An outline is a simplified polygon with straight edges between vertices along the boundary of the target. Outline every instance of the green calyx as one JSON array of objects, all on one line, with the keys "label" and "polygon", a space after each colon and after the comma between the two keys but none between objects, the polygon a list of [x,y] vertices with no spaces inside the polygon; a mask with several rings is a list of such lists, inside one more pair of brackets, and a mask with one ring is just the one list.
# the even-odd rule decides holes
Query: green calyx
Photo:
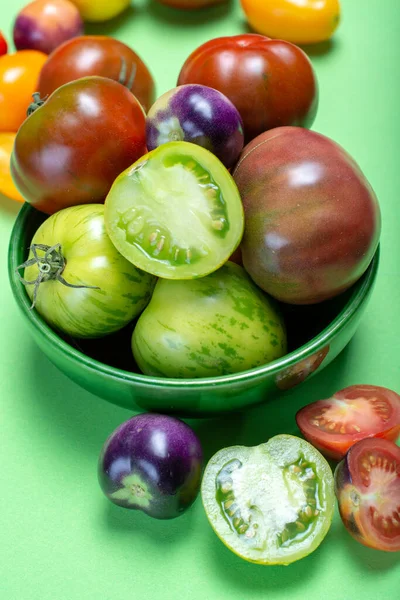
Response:
[{"label": "green calyx", "polygon": [[47,98],[47,95],[43,100],[40,96],[40,92],[36,92],[32,95],[33,101],[28,107],[27,112],[27,117],[28,117],[40,107],[44,104]]},{"label": "green calyx", "polygon": [[[51,280],[56,280],[67,287],[76,288],[80,288],[101,289],[97,286],[79,285],[74,285],[69,283],[63,278],[62,274],[65,268],[66,262],[61,250],[61,244],[58,243],[52,246],[41,244],[31,244],[30,251],[34,256],[23,263],[16,268],[16,273],[21,281],[25,286],[30,285],[34,285],[33,301],[30,309],[34,308],[36,303],[39,286],[44,282]],[[38,270],[38,275],[36,279],[28,282],[18,271],[37,264]],[[38,251],[45,252],[39,256]]]},{"label": "green calyx", "polygon": [[141,508],[145,508],[149,507],[152,496],[148,489],[148,487],[137,474],[130,474],[122,479],[123,487],[111,494],[111,498],[126,501],[129,505],[134,505]]}]

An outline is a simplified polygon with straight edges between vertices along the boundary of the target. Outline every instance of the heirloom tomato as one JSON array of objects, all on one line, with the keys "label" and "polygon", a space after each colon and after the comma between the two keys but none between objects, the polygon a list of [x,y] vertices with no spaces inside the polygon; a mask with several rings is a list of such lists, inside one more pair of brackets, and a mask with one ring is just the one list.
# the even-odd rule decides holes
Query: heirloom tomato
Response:
[{"label": "heirloom tomato", "polygon": [[298,44],[307,44],[325,41],[331,37],[338,26],[340,19],[340,4],[338,0],[240,0],[244,12],[251,27],[259,33],[270,37],[283,39]]},{"label": "heirloom tomato", "polygon": [[395,392],[383,387],[370,385],[353,385],[337,392],[330,398],[317,401],[303,407],[296,415],[296,421],[305,438],[322,452],[325,456],[338,460],[342,459],[351,446],[360,440],[369,437],[378,437],[395,441],[400,433],[400,396]]},{"label": "heirloom tomato", "polygon": [[59,87],[71,81],[90,75],[96,75],[111,78],[126,86],[136,97],[147,111],[154,101],[155,89],[153,78],[147,67],[141,59],[130,47],[118,40],[107,36],[86,35],[72,39],[59,46],[48,58],[41,71],[38,86],[38,90],[42,98],[49,95]]},{"label": "heirloom tomato", "polygon": [[12,179],[10,171],[10,159],[16,134],[14,133],[10,133],[0,132],[0,193],[14,200],[24,202],[23,198],[16,188]]},{"label": "heirloom tomato", "polygon": [[95,22],[103,22],[112,19],[120,14],[128,8],[132,0],[71,0],[72,3],[76,5],[84,21]]},{"label": "heirloom tomato", "polygon": [[244,225],[242,203],[236,186],[231,175],[221,162],[208,150],[189,142],[167,142],[145,155],[117,177],[106,199],[105,206],[105,217],[107,230],[112,241],[121,254],[138,267],[157,276],[172,279],[189,279],[209,274],[225,263],[240,243]]},{"label": "heirloom tomato", "polygon": [[285,125],[293,125],[307,127],[312,126],[317,110],[318,94],[316,77],[310,60],[300,48],[286,41],[272,40],[259,34],[243,34],[216,38],[205,43],[192,52],[183,65],[178,78],[178,85],[193,83],[201,84],[218,90],[228,97],[238,110],[243,120],[245,137],[247,142],[268,129]]},{"label": "heirloom tomato", "polygon": [[341,518],[349,533],[358,541],[364,545],[375,549],[390,552],[400,552],[400,447],[390,441],[384,439],[368,438],[358,442],[352,446],[344,458],[337,466],[335,472],[335,492],[337,497]]},{"label": "heirloom tomato", "polygon": [[18,270],[34,307],[47,323],[56,329],[73,337],[82,338],[96,338],[117,331],[129,323],[143,310],[150,298],[155,282],[155,278],[138,270],[118,253],[106,233],[104,222],[104,204],[92,204],[70,207],[60,211],[45,220],[32,238],[28,260]]},{"label": "heirloom tomato", "polygon": [[206,465],[201,488],[202,499],[209,522],[217,535],[230,550],[247,561],[264,565],[289,564],[308,555],[318,547],[328,532],[334,512],[334,483],[330,466],[321,454],[306,441],[292,435],[278,435],[255,447],[235,446],[225,448],[217,452]]},{"label": "heirloom tomato", "polygon": [[1,56],[7,53],[8,47],[7,43],[2,33],[0,31],[0,56]]},{"label": "heirloom tomato", "polygon": [[40,71],[47,58],[47,54],[34,50],[22,50],[11,54],[7,54],[0,57],[0,131],[9,132],[16,132],[26,118],[27,114],[27,110],[32,100],[32,96],[37,90],[38,82]]},{"label": "heirloom tomato", "polygon": [[11,160],[11,171],[17,187],[27,201],[43,212],[51,214],[64,207],[88,203],[103,202],[115,178],[125,169],[145,153],[145,114],[141,105],[132,93],[119,83],[107,78],[92,76],[73,81],[59,88],[29,116],[17,133]]}]

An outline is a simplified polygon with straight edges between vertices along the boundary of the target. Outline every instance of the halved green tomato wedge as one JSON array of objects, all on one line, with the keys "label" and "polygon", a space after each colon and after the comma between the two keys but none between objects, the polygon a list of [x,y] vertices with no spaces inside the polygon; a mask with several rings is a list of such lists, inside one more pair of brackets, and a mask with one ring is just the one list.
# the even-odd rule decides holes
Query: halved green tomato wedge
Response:
[{"label": "halved green tomato wedge", "polygon": [[235,183],[229,172],[219,160],[206,149],[188,142],[171,142],[162,145],[141,158],[116,179],[105,201],[105,218],[108,234],[118,251],[138,268],[160,277],[172,279],[189,279],[206,275],[214,271],[226,262],[241,241],[244,225],[244,217],[241,199]]},{"label": "halved green tomato wedge", "polygon": [[267,442],[254,447],[235,446],[222,449],[211,458],[205,469],[201,491],[203,503],[209,521],[215,532],[228,548],[247,561],[262,564],[289,564],[306,556],[317,548],[329,530],[333,516],[335,499],[333,475],[329,465],[322,455],[306,441],[291,435],[277,435]]}]

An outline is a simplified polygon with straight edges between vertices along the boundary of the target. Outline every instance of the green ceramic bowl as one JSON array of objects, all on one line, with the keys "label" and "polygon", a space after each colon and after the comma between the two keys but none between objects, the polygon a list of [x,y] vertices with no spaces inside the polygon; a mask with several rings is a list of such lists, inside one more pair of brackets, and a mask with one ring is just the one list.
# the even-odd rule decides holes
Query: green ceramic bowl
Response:
[{"label": "green ceramic bowl", "polygon": [[34,310],[29,310],[30,302],[24,288],[15,273],[16,267],[26,260],[29,246],[34,233],[46,216],[25,204],[17,217],[11,237],[9,249],[9,278],[15,299],[38,346],[59,369],[74,381],[90,392],[115,404],[128,408],[133,411],[158,411],[186,416],[204,416],[237,410],[267,400],[273,396],[297,385],[329,364],[341,351],[353,336],[372,292],[377,273],[379,258],[379,248],[365,275],[349,290],[335,299],[315,306],[295,307],[283,307],[289,335],[289,352],[285,357],[258,368],[232,375],[211,378],[184,380],[150,377],[139,373],[131,355],[130,340],[133,325],[112,336],[99,340],[79,341],[64,337],[54,332]]}]

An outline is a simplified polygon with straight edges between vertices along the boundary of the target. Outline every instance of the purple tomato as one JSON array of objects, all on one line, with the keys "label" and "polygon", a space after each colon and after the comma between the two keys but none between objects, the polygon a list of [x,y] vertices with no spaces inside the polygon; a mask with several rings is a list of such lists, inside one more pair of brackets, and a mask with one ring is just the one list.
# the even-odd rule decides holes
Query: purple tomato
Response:
[{"label": "purple tomato", "polygon": [[193,503],[199,492],[203,460],[200,442],[192,429],[181,420],[168,416],[150,413],[137,415],[120,425],[105,442],[100,456],[98,472],[100,486],[109,500],[115,504],[127,508],[141,510],[153,518],[168,519],[179,516]]},{"label": "purple tomato", "polygon": [[165,93],[156,101],[148,112],[146,133],[148,150],[152,150],[164,143],[172,141],[186,141],[202,146],[216,155],[227,168],[234,165],[243,147],[244,142],[243,123],[238,111],[229,99],[219,91],[203,85],[193,84],[187,84],[175,88]]},{"label": "purple tomato", "polygon": [[75,5],[68,0],[35,0],[23,8],[19,13],[15,21],[13,34],[14,42],[17,50],[28,49],[33,49],[49,54],[57,47],[64,42],[72,38],[83,34],[83,22],[79,12]]}]

